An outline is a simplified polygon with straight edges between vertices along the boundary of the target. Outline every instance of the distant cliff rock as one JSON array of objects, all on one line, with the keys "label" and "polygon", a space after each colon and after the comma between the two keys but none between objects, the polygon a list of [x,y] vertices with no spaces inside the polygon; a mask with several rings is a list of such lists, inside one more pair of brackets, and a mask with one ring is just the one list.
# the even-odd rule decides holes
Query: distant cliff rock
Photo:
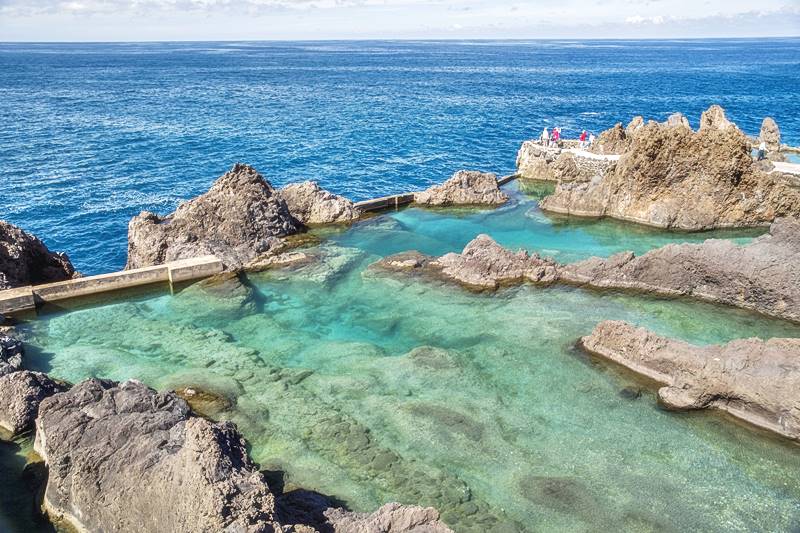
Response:
[{"label": "distant cliff rock", "polygon": [[738,129],[735,125],[727,119],[725,111],[720,105],[712,105],[707,110],[702,113],[700,123],[699,131],[714,130],[723,131],[731,129]]},{"label": "distant cliff rock", "polygon": [[74,268],[66,254],[58,252],[51,252],[38,238],[7,222],[0,220],[0,290],[21,286],[32,285],[67,280],[76,276]]},{"label": "distant cliff rock", "polygon": [[658,392],[659,403],[668,408],[681,410],[715,408],[725,411],[736,417],[794,440],[800,440],[800,339],[740,339],[725,344],[699,347],[683,342],[662,337],[624,322],[607,321],[599,324],[591,334],[581,339],[581,343],[588,351],[615,362],[664,385]]},{"label": "distant cliff rock", "polygon": [[450,178],[442,184],[434,186],[422,192],[415,193],[414,202],[421,205],[433,206],[484,205],[499,205],[504,203],[509,199],[499,188],[496,174],[462,170],[457,172]]},{"label": "distant cliff rock", "polygon": [[[558,213],[598,217],[606,216],[659,227],[689,230],[767,225],[778,217],[800,216],[800,191],[760,169],[752,159],[748,138],[724,117],[724,112],[717,106],[704,113],[704,126],[699,133],[687,127],[669,127],[652,121],[638,129],[612,171],[605,172],[604,178],[587,182],[561,180],[554,193],[540,201],[542,209]],[[623,129],[615,127],[614,140],[625,141]]]},{"label": "distant cliff rock", "polygon": [[773,118],[769,117],[764,118],[760,129],[759,140],[765,143],[768,152],[776,152],[780,150],[781,146],[781,134],[778,125]]},{"label": "distant cliff rock", "polygon": [[260,254],[268,251],[279,244],[278,238],[296,233],[303,229],[302,223],[292,216],[284,199],[255,169],[247,165],[236,164],[230,171],[219,178],[205,194],[183,203],[171,214],[163,218],[146,211],[132,219],[129,225],[127,269],[165,263],[171,261],[212,254],[218,257],[228,269],[237,269]]},{"label": "distant cliff rock", "polygon": [[[626,132],[626,128],[623,128],[622,123],[617,123],[611,128],[600,133],[596,138],[590,149],[593,153],[606,155],[609,154],[619,154],[624,152],[628,148],[629,142]],[[634,124],[627,126],[632,135],[638,128]]]},{"label": "distant cliff rock", "polygon": [[304,224],[311,225],[317,225],[335,223],[348,223],[357,220],[361,215],[360,211],[354,207],[353,201],[320,188],[316,182],[307,181],[302,183],[288,185],[280,190],[280,195],[286,202],[290,212],[295,218]]}]

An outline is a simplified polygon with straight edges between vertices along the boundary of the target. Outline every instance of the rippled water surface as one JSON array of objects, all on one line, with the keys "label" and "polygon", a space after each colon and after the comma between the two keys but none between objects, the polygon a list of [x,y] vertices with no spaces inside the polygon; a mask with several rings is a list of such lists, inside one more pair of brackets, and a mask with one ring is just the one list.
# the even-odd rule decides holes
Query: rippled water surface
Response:
[{"label": "rippled water surface", "polygon": [[800,39],[756,40],[581,42],[449,42],[50,44],[0,44],[0,191],[0,216],[41,236],[51,247],[68,252],[80,270],[90,274],[120,269],[125,263],[127,221],[144,208],[167,214],[181,201],[201,193],[236,161],[250,162],[276,185],[307,179],[318,179],[326,188],[360,199],[419,188],[441,181],[462,167],[506,173],[512,170],[519,143],[539,133],[543,125],[561,125],[567,137],[583,128],[598,131],[638,113],[657,120],[682,110],[696,126],[702,110],[715,101],[726,107],[732,120],[753,135],[765,115],[775,116],[790,144],[800,144]]},{"label": "rippled water surface", "polygon": [[[411,248],[437,254],[458,249],[478,232],[486,232],[504,244],[548,253],[566,261],[631,249],[639,252],[674,241],[695,240],[710,236],[660,232],[626,224],[548,218],[535,207],[535,198],[513,191],[512,205],[493,211],[431,211],[410,209],[375,217],[349,229],[327,230],[320,260],[298,269],[266,271],[217,291],[194,285],[173,296],[155,295],[47,314],[24,326],[30,365],[75,382],[95,375],[116,379],[137,378],[157,388],[197,387],[230,397],[234,405],[216,416],[235,421],[251,444],[253,456],[266,471],[283,473],[286,489],[299,486],[335,496],[356,510],[368,510],[390,500],[437,506],[457,532],[526,531],[791,531],[800,526],[800,454],[798,448],[713,413],[678,414],[657,409],[653,388],[613,366],[588,358],[575,343],[603,319],[623,319],[700,345],[751,336],[798,336],[800,327],[727,308],[676,300],[661,300],[571,288],[523,286],[481,295],[437,283],[376,274],[368,265],[387,254]],[[725,232],[716,235],[747,242],[754,234]]]}]

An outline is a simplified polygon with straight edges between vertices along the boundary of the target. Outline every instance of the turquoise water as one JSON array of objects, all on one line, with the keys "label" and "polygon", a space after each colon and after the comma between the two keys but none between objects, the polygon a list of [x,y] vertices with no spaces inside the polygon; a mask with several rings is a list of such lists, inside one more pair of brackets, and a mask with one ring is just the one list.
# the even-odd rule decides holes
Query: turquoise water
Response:
[{"label": "turquoise water", "polygon": [[[377,275],[366,267],[385,254],[412,248],[436,254],[459,249],[478,232],[487,232],[502,243],[550,253],[563,261],[631,249],[640,252],[667,242],[701,239],[710,235],[659,232],[606,221],[570,221],[543,216],[530,196],[515,193],[513,205],[493,211],[432,211],[409,209],[376,217],[348,229],[326,231],[315,262],[298,269],[267,271],[219,288],[194,285],[173,296],[160,295],[47,314],[23,327],[29,343],[28,364],[74,382],[93,375],[119,379],[135,377],[159,389],[190,385],[228,396],[234,405],[217,416],[235,421],[250,443],[252,454],[265,470],[283,472],[287,488],[299,486],[335,496],[357,510],[367,510],[391,500],[437,506],[456,532],[521,531],[791,531],[800,527],[799,448],[712,413],[674,414],[657,409],[652,388],[617,368],[588,358],[574,344],[603,319],[623,319],[700,345],[750,336],[798,336],[800,327],[737,310],[678,300],[660,300],[571,288],[522,286],[490,294],[476,294],[438,283]],[[716,233],[745,243],[753,233]]]}]

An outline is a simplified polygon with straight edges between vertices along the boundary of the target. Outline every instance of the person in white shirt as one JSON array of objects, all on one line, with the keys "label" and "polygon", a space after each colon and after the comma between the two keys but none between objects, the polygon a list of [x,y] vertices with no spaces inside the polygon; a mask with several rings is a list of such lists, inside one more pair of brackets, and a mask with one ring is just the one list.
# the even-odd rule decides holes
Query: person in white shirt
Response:
[{"label": "person in white shirt", "polygon": [[758,161],[765,159],[766,153],[766,145],[765,141],[762,140],[759,145],[758,147],[757,158]]},{"label": "person in white shirt", "polygon": [[540,139],[541,141],[543,146],[547,146],[550,136],[547,127],[545,127],[541,135]]}]

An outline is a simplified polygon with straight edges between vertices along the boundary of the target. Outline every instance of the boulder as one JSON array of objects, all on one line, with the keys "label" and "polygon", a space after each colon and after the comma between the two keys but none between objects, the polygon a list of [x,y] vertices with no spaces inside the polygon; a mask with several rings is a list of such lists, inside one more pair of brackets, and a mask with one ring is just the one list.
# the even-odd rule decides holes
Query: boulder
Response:
[{"label": "boulder", "polygon": [[781,146],[781,134],[778,126],[774,119],[770,117],[765,117],[760,128],[759,141],[766,142],[766,147],[768,152],[776,152],[780,150]]},{"label": "boulder", "polygon": [[779,217],[800,215],[800,191],[760,169],[752,160],[748,138],[736,128],[719,129],[707,127],[698,133],[684,127],[668,127],[652,122],[641,128],[631,141],[628,151],[621,156],[612,171],[607,171],[602,178],[588,182],[564,181],[558,184],[553,194],[543,199],[540,204],[542,210],[579,216],[610,217],[665,228],[700,230],[716,228],[764,226]]},{"label": "boulder", "polygon": [[735,125],[727,119],[724,109],[718,105],[712,105],[707,110],[702,113],[700,123],[700,131],[713,130],[720,130],[737,129]]},{"label": "boulder", "polygon": [[67,280],[77,276],[73,266],[66,254],[59,252],[51,252],[40,239],[7,222],[0,220],[0,290],[22,286],[39,284]]},{"label": "boulder", "polygon": [[598,288],[628,289],[665,296],[687,296],[707,301],[740,307],[775,317],[800,322],[800,222],[796,219],[780,219],[771,225],[769,234],[760,237],[745,245],[738,245],[728,240],[712,239],[699,244],[671,244],[648,252],[638,257],[631,252],[620,253],[607,259],[594,258],[561,267],[560,276],[563,281]]},{"label": "boulder", "polygon": [[40,404],[36,428],[35,448],[50,469],[43,503],[50,516],[68,521],[80,531],[234,531],[241,532],[270,531],[279,526],[273,521],[274,499],[257,467],[248,457],[244,441],[232,423],[215,423],[192,415],[187,403],[172,393],[159,393],[134,380],[118,383],[90,378],[68,391],[49,397]]},{"label": "boulder", "polygon": [[659,402],[668,409],[688,410],[714,408],[728,412],[735,417],[794,440],[800,440],[800,339],[773,338],[766,341],[757,338],[736,340],[723,345],[697,346],[659,336],[642,328],[637,328],[625,322],[607,321],[599,324],[591,334],[581,339],[582,346],[590,352],[624,366],[663,385],[658,391]]},{"label": "boulder", "polygon": [[504,203],[509,199],[499,188],[496,174],[473,171],[462,170],[457,172],[443,184],[434,186],[425,191],[414,194],[414,202],[421,205],[436,206],[481,205],[499,205]]},{"label": "boulder", "polygon": [[316,182],[308,181],[301,183],[288,185],[280,190],[280,195],[286,202],[290,212],[295,218],[304,224],[311,225],[316,225],[336,223],[348,223],[357,220],[361,215],[361,211],[354,207],[353,202],[348,199],[321,189]]},{"label": "boulder", "polygon": [[22,368],[23,348],[23,343],[17,339],[4,333],[0,333],[0,376],[15,372]]},{"label": "boulder", "polygon": [[387,257],[372,265],[372,268],[382,271],[416,273],[456,282],[468,288],[483,290],[521,282],[526,280],[536,283],[548,284],[556,281],[558,275],[557,264],[549,259],[544,259],[535,254],[531,255],[524,251],[513,252],[502,247],[487,235],[479,235],[465,247],[462,253],[450,253],[438,258],[429,257],[416,252],[408,252]]},{"label": "boulder", "polygon": [[[617,123],[611,128],[600,133],[596,138],[590,149],[591,152],[604,155],[615,154],[620,154],[626,151],[630,143],[626,130],[621,123]],[[633,131],[639,129],[643,126],[635,127]]]},{"label": "boulder", "polygon": [[0,376],[0,428],[10,432],[12,437],[28,431],[32,429],[42,400],[56,393],[66,390],[66,386],[51,379],[44,373],[21,370]]},{"label": "boulder", "polygon": [[439,514],[435,509],[404,505],[397,503],[389,503],[370,514],[348,512],[341,509],[329,509],[324,513],[334,533],[452,533],[452,530],[439,520]]},{"label": "boulder", "polygon": [[127,269],[131,269],[206,255],[216,255],[231,270],[239,269],[246,263],[280,244],[280,238],[303,230],[303,224],[292,216],[284,199],[255,169],[247,165],[237,163],[230,171],[219,178],[205,194],[183,203],[171,214],[163,218],[146,211],[132,219],[129,224]]}]

